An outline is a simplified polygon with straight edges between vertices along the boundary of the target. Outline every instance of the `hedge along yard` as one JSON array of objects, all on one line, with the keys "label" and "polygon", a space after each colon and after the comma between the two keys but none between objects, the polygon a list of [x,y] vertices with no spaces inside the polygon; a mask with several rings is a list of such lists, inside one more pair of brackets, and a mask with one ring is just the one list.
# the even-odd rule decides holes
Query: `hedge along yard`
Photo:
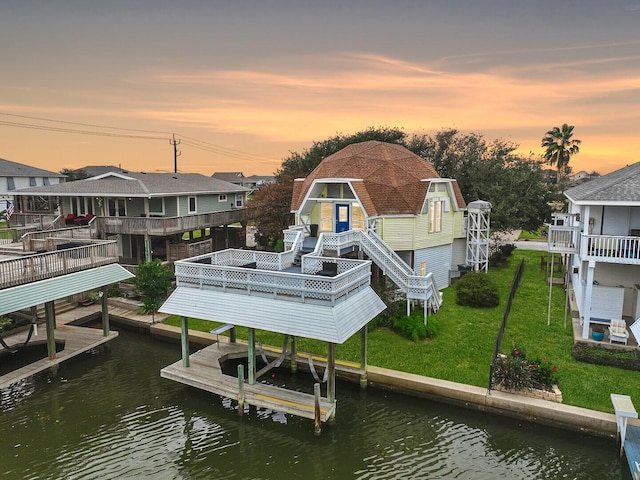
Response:
[{"label": "hedge along yard", "polygon": [[[549,290],[545,271],[540,268],[540,256],[546,252],[516,249],[505,267],[489,267],[489,276],[499,288],[500,304],[492,308],[475,308],[460,306],[455,303],[455,291],[452,286],[443,290],[443,305],[437,313],[429,316],[429,321],[436,323],[438,328],[436,336],[423,341],[415,342],[402,337],[388,328],[375,328],[368,333],[368,364],[395,370],[482,387],[488,387],[490,366],[496,339],[515,272],[521,260],[525,260],[524,272],[508,318],[500,351],[507,355],[516,347],[530,358],[545,358],[557,368],[556,376],[565,404],[613,413],[610,398],[611,393],[630,395],[635,400],[640,400],[640,385],[637,372],[620,368],[579,362],[573,356],[573,332],[571,314],[567,311],[565,328],[565,298],[563,285],[553,285],[551,323],[547,325]],[[337,359],[360,362],[360,335],[355,335],[336,349]],[[328,346],[323,342],[298,338],[298,351],[326,355]],[[257,330],[256,335],[265,345],[282,347],[283,335]],[[216,327],[215,323],[190,318],[189,328],[207,332]],[[169,317],[164,323],[180,326],[179,317]],[[238,328],[237,337],[247,339],[247,329]]]}]

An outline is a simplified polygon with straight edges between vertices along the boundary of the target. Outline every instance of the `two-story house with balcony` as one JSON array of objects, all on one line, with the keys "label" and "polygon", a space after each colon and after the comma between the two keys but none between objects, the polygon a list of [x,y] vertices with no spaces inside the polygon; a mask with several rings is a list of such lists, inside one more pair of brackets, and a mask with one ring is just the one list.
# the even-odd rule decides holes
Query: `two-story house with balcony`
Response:
[{"label": "two-story house with balcony", "polygon": [[[7,209],[7,202],[13,200],[13,193],[18,190],[30,187],[53,185],[64,182],[65,176],[61,174],[30,166],[7,160],[0,158],[0,211]],[[33,197],[25,200],[25,203],[29,202],[29,206],[35,209],[42,206],[38,203],[39,197]]]},{"label": "two-story house with balcony", "polygon": [[[66,225],[70,227],[89,225],[94,235],[102,238],[117,239],[120,259],[128,263],[151,259],[154,251],[166,251],[166,259],[173,260],[213,251],[212,238],[204,233],[219,227],[225,229],[233,223],[244,222],[247,188],[198,174],[168,173],[153,173],[120,171],[109,172],[86,179],[57,185],[35,187],[14,192],[19,208],[26,212],[30,211],[28,205],[24,205],[23,199],[36,195],[55,199],[58,206],[58,227]],[[201,237],[195,239],[193,233],[198,231]]]},{"label": "two-story house with balcony", "polygon": [[608,323],[613,319],[624,319],[628,322],[640,318],[640,166],[639,162],[567,190],[568,208],[567,213],[554,215],[554,220],[549,229],[548,251],[567,254],[567,266],[577,307],[582,325],[582,337],[588,339],[591,323]]}]

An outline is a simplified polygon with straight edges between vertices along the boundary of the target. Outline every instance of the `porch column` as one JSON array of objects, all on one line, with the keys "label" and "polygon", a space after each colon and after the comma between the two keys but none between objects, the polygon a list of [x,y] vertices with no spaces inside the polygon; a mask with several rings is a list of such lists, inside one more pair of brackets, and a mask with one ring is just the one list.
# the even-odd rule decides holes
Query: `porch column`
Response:
[{"label": "porch column", "polygon": [[53,301],[45,303],[46,326],[47,334],[47,343],[48,357],[50,361],[56,358],[55,330],[55,305]]},{"label": "porch column", "polygon": [[105,337],[109,336],[110,332],[109,317],[108,308],[107,289],[106,285],[101,288],[102,298],[101,297],[102,303],[102,316],[103,334]]},{"label": "porch column", "polygon": [[581,312],[583,320],[583,325],[582,335],[583,339],[587,339],[589,335],[590,321],[591,300],[593,288],[593,282],[595,266],[595,261],[589,260],[587,271],[586,283],[583,295],[582,308]]},{"label": "porch column", "polygon": [[362,388],[366,388],[368,383],[366,370],[367,366],[367,349],[368,329],[366,324],[361,329],[361,356],[360,367],[361,371],[360,380],[360,385]]},{"label": "porch column", "polygon": [[249,328],[248,331],[248,381],[249,385],[254,385],[256,382],[256,376],[255,353],[255,328]]},{"label": "porch column", "polygon": [[145,232],[144,239],[144,240],[145,262],[151,262],[152,260],[152,253],[150,236],[146,233]]},{"label": "porch column", "polygon": [[185,368],[190,366],[189,361],[189,348],[188,325],[188,317],[184,316],[181,319],[181,337],[182,359],[182,364]]}]

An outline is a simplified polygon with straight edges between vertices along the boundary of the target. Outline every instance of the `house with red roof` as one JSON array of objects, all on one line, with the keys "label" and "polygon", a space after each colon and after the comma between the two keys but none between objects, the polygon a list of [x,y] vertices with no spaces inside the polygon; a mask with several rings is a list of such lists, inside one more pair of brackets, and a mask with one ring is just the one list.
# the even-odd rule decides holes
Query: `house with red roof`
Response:
[{"label": "house with red roof", "polygon": [[400,145],[374,141],[369,141],[350,145],[323,160],[311,174],[294,182],[291,209],[295,216],[295,225],[304,227],[310,236],[337,234],[350,231],[359,231],[374,235],[399,257],[412,273],[419,276],[431,272],[438,288],[444,288],[450,284],[450,272],[465,263],[466,247],[465,216],[466,204],[456,180],[440,177],[432,164]]}]

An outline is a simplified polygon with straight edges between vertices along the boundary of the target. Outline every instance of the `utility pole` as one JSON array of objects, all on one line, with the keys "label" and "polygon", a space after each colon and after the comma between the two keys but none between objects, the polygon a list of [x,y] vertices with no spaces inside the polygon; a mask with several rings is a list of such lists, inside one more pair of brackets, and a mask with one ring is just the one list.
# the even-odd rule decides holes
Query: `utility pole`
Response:
[{"label": "utility pole", "polygon": [[180,140],[176,140],[175,135],[176,134],[173,134],[173,138],[174,139],[170,140],[170,144],[173,145],[174,149],[174,173],[177,173],[177,157],[181,155],[181,152],[177,150],[177,145],[181,144],[180,143]]}]

